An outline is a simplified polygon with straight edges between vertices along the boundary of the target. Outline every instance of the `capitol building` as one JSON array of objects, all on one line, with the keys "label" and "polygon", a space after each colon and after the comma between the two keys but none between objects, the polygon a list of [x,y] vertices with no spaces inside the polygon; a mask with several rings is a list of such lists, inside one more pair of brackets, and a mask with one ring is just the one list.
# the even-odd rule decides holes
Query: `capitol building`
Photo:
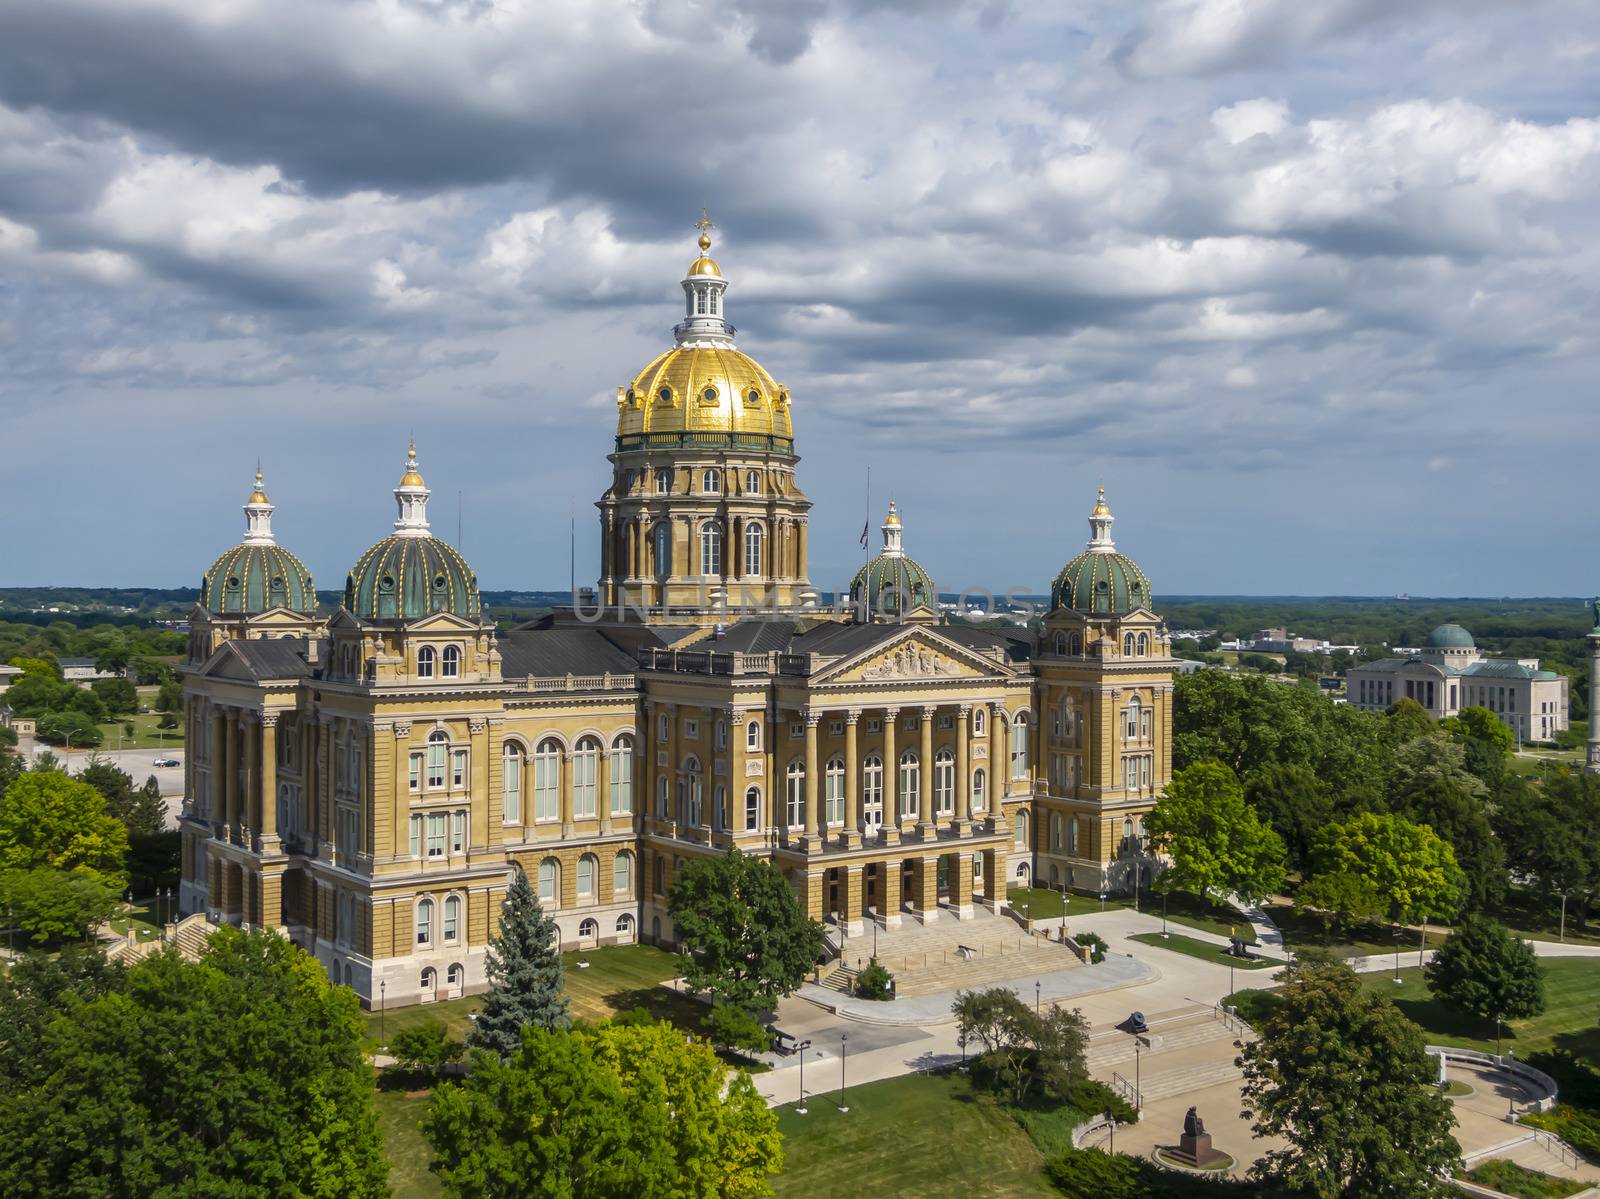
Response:
[{"label": "capitol building", "polygon": [[[1008,885],[1128,889],[1146,850],[1142,823],[1171,775],[1174,658],[1146,574],[1116,547],[1103,490],[1088,514],[1089,542],[1050,582],[1050,610],[1029,630],[941,622],[934,579],[907,552],[910,528],[892,503],[882,525],[883,550],[854,577],[847,608],[823,606],[808,574],[808,515],[794,431],[805,404],[737,346],[725,306],[729,288],[703,226],[672,345],[616,390],[616,429],[600,498],[601,571],[596,590],[567,610],[503,631],[484,608],[472,566],[430,527],[429,488],[413,445],[396,486],[394,527],[351,560],[337,612],[319,613],[311,573],[277,538],[261,474],[245,504],[245,535],[204,573],[183,674],[188,760],[182,827],[182,911],[282,930],[371,1006],[429,1002],[484,989],[485,952],[514,863],[524,868],[567,947],[674,941],[665,898],[684,863],[735,848],[771,859],[813,915],[851,934],[1004,909]],[[1042,524],[1037,535],[1065,544],[1071,531]]]}]

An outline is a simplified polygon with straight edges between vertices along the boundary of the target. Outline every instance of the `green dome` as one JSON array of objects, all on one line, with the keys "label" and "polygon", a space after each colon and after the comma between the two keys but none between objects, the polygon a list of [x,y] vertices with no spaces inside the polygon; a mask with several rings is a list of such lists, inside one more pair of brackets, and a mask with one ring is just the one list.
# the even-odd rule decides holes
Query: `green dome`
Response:
[{"label": "green dome", "polygon": [[1134,562],[1120,553],[1100,551],[1084,551],[1071,560],[1054,579],[1051,590],[1051,610],[1067,608],[1088,614],[1123,613],[1152,606],[1152,588],[1147,576]]},{"label": "green dome", "polygon": [[347,577],[343,606],[361,619],[414,619],[442,610],[473,621],[481,618],[481,600],[476,577],[456,549],[430,536],[394,534],[381,540],[362,555]]},{"label": "green dome", "polygon": [[1453,649],[1475,649],[1475,643],[1470,633],[1458,624],[1448,623],[1435,628],[1428,636],[1426,644],[1430,648]]},{"label": "green dome", "polygon": [[239,544],[219,556],[202,578],[199,600],[201,607],[218,614],[254,614],[276,607],[286,607],[300,613],[313,613],[317,607],[312,575],[296,556],[276,544]]},{"label": "green dome", "polygon": [[938,593],[929,574],[913,559],[902,554],[880,554],[859,570],[852,580],[849,592],[852,606],[861,606],[864,598],[874,612],[896,613],[910,610],[920,605],[936,606]]}]

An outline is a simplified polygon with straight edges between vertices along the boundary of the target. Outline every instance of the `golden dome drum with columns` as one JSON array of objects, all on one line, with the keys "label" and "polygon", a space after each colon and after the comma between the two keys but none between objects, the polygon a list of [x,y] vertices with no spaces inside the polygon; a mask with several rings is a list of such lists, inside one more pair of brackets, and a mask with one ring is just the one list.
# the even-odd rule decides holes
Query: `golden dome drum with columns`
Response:
[{"label": "golden dome drum with columns", "polygon": [[789,393],[761,365],[734,345],[734,328],[723,316],[723,299],[729,283],[709,255],[711,222],[702,216],[699,255],[682,281],[686,304],[685,319],[674,328],[676,345],[654,358],[628,385],[618,388],[617,449],[624,450],[664,446],[729,446],[792,453],[793,441]]}]

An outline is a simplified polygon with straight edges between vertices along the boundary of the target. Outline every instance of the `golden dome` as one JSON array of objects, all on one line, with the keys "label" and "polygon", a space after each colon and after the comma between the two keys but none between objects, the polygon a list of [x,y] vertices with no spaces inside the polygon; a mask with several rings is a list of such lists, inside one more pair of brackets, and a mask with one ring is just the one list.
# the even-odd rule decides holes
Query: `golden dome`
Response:
[{"label": "golden dome", "polygon": [[1099,489],[1097,502],[1091,513],[1092,516],[1107,516],[1111,515],[1111,511],[1105,500],[1105,491],[1102,484]]},{"label": "golden dome", "polygon": [[[687,273],[688,277],[710,276],[721,278],[721,272],[717,263],[708,256],[702,255],[692,262]],[[702,241],[708,240],[702,237]]]},{"label": "golden dome", "polygon": [[892,527],[900,527],[902,522],[900,517],[897,512],[894,500],[891,497],[888,514],[885,520],[884,525]]},{"label": "golden dome", "polygon": [[269,500],[263,489],[263,478],[262,473],[258,467],[255,476],[255,484],[254,489],[247,500],[247,504],[270,504]]},{"label": "golden dome", "polygon": [[618,393],[618,438],[662,434],[724,434],[793,439],[788,394],[757,361],[731,346],[678,346],[659,355]]},{"label": "golden dome", "polygon": [[399,483],[399,487],[425,487],[424,481],[417,468],[414,441],[408,449],[406,470]]}]

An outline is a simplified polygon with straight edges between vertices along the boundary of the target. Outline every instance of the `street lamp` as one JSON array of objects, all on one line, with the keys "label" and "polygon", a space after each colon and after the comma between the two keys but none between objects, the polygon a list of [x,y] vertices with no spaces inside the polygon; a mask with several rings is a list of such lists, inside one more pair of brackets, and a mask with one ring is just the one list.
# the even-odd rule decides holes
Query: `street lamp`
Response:
[{"label": "street lamp", "polygon": [[841,1114],[846,1114],[850,1111],[845,1101],[845,1080],[847,1045],[847,1033],[841,1032],[840,1037],[841,1055],[840,1059],[841,1065],[841,1077],[839,1110]]},{"label": "street lamp", "polygon": [[1040,1001],[1041,983],[1037,979],[1035,984],[1036,996],[1036,1016],[1040,1009]]},{"label": "street lamp", "polygon": [[1103,887],[1099,894],[1101,912],[1104,914],[1107,897],[1107,893]]},{"label": "street lamp", "polygon": [[799,1104],[795,1110],[797,1115],[804,1115],[808,1113],[805,1105],[804,1072],[804,1058],[805,1050],[811,1046],[812,1042],[807,1039],[799,1042],[797,1046],[799,1054]]},{"label": "street lamp", "polygon": [[1398,985],[1402,984],[1402,979],[1400,973],[1399,924],[1395,925],[1395,935],[1396,939],[1395,948],[1395,974],[1393,980],[1394,984]]},{"label": "street lamp", "polygon": [[386,986],[386,980],[380,980],[380,1044],[386,1044],[385,1031]]},{"label": "street lamp", "polygon": [[1135,1084],[1135,1111],[1142,1111],[1141,1052],[1141,1045],[1138,1035],[1135,1034],[1136,1079]]},{"label": "street lamp", "polygon": [[1163,902],[1162,907],[1162,922],[1163,920],[1162,935],[1164,939],[1169,937],[1167,926],[1167,915],[1168,893],[1164,891],[1162,895]]}]

